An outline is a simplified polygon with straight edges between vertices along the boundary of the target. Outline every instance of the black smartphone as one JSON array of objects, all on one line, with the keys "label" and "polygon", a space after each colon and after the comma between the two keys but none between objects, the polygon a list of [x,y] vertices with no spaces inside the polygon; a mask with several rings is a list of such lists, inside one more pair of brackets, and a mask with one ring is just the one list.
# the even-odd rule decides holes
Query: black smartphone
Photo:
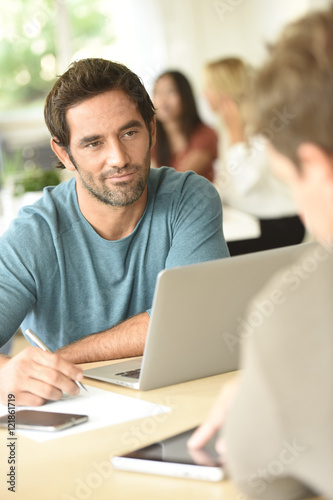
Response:
[{"label": "black smartphone", "polygon": [[0,416],[0,427],[8,427],[9,422],[12,428],[15,422],[15,429],[37,430],[42,431],[57,431],[65,429],[75,425],[88,421],[88,415],[72,414],[62,413],[32,410],[20,410],[15,413],[15,419],[8,421],[8,415]]},{"label": "black smartphone", "polygon": [[140,472],[152,474],[212,481],[218,481],[223,479],[225,475],[220,459],[215,449],[215,443],[217,436],[213,439],[202,449],[194,451],[188,449],[187,442],[195,429],[194,428],[151,445],[123,455],[114,457],[112,461],[114,468],[120,470]]}]

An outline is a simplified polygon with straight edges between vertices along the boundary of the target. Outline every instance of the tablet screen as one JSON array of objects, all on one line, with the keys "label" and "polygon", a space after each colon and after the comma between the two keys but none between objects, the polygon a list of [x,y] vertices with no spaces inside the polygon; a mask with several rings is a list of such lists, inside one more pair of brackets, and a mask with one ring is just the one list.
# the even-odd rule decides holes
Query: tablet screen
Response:
[{"label": "tablet screen", "polygon": [[218,480],[222,479],[224,475],[220,459],[215,449],[215,443],[217,436],[213,439],[202,449],[193,451],[188,449],[187,442],[195,429],[194,428],[143,448],[113,459],[113,465],[118,469],[160,474],[181,477],[190,477],[195,479]]}]

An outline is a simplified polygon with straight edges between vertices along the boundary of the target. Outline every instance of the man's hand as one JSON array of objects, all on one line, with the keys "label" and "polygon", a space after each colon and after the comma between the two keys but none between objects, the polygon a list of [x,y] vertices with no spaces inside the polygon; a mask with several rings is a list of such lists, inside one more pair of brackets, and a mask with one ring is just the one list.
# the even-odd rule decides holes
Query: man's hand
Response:
[{"label": "man's hand", "polygon": [[[224,385],[213,407],[212,408],[206,421],[196,430],[187,443],[190,450],[197,450],[205,446],[208,441],[221,429],[226,419],[226,417],[238,392],[239,379],[239,375],[236,375],[230,382]],[[216,449],[224,461],[225,449],[225,445],[223,437],[220,437],[216,443]]]},{"label": "man's hand", "polygon": [[8,394],[14,394],[16,405],[40,406],[48,400],[59,400],[64,392],[73,395],[77,395],[80,390],[74,381],[79,381],[83,379],[82,369],[63,359],[60,355],[46,352],[36,347],[28,347],[22,351],[11,359],[0,358],[0,403],[7,404],[8,398]]}]

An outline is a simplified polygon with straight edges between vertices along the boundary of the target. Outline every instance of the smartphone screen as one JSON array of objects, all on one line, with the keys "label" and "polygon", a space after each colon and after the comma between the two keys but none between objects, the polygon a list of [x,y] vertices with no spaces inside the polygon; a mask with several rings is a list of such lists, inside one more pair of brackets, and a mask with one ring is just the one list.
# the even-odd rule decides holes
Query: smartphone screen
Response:
[{"label": "smartphone screen", "polygon": [[212,481],[218,481],[224,478],[224,471],[219,457],[215,449],[215,445],[216,437],[212,440],[202,449],[194,451],[188,449],[187,442],[195,429],[194,428],[164,440],[121,456],[115,457],[112,460],[115,469],[132,471],[179,477],[184,477]]},{"label": "smartphone screen", "polygon": [[[68,428],[72,426],[80,424],[88,420],[88,416],[86,415],[72,414],[31,410],[18,410],[15,415],[15,428],[18,429],[52,431],[56,431]],[[8,415],[0,416],[0,427],[8,427]]]}]

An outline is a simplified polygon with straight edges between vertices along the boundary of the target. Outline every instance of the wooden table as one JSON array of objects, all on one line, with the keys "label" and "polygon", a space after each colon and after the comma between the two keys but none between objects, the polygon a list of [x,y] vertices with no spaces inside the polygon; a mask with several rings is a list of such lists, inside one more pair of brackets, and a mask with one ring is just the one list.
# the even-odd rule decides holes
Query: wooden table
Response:
[{"label": "wooden table", "polygon": [[[19,500],[105,500],[129,500],[200,499],[240,500],[241,496],[229,481],[214,483],[183,479],[178,479],[118,471],[112,470],[110,460],[113,455],[146,445],[197,425],[204,419],[221,387],[233,374],[229,373],[145,392],[138,391],[88,379],[83,380],[85,384],[148,401],[172,407],[172,412],[101,429],[40,443],[18,435],[16,446],[16,494],[7,490],[6,477],[9,467],[7,461],[8,455],[6,449],[8,433],[7,429],[0,430],[0,500],[8,498]],[[93,363],[91,367],[99,364]]]},{"label": "wooden table", "polygon": [[[114,455],[144,446],[195,426],[203,421],[222,386],[233,377],[235,373],[228,373],[146,392],[137,391],[90,379],[84,379],[84,384],[155,403],[172,407],[172,412],[70,436],[40,443],[19,435],[16,444],[16,493],[7,490],[8,457],[7,446],[8,430],[3,428],[0,432],[0,499],[33,500],[197,500],[249,500],[237,490],[230,480],[226,480],[216,483],[184,479],[180,479],[113,470],[110,461]],[[105,363],[91,363],[89,367],[99,366]]]}]

